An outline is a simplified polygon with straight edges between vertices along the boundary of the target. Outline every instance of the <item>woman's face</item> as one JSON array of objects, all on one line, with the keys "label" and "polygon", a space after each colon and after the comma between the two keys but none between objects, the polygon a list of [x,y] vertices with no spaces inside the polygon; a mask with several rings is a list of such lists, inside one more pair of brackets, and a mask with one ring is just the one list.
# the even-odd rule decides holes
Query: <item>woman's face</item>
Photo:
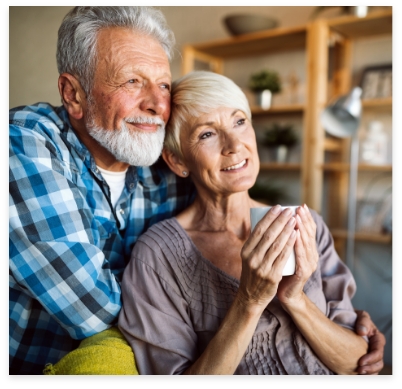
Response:
[{"label": "woman's face", "polygon": [[192,123],[187,130],[182,131],[180,141],[185,164],[189,171],[193,181],[197,188],[198,192],[204,190],[216,195],[226,195],[247,190],[253,186],[259,171],[259,161],[254,130],[250,122],[242,111],[231,108],[219,108],[209,113],[202,115]]}]

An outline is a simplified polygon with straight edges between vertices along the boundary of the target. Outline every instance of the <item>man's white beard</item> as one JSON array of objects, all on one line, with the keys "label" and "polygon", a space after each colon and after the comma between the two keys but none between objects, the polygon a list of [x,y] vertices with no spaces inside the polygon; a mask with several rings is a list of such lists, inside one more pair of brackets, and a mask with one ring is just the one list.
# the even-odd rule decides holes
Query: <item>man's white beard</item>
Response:
[{"label": "man's white beard", "polygon": [[[121,128],[116,130],[106,130],[95,125],[92,115],[89,116],[86,126],[90,135],[112,154],[119,161],[127,163],[134,166],[149,166],[155,163],[161,154],[165,135],[165,124],[161,119],[149,117],[140,117],[126,118],[122,121]],[[131,130],[127,127],[126,122],[131,123],[136,123],[159,124],[158,131],[151,133],[143,132],[140,130]]]}]

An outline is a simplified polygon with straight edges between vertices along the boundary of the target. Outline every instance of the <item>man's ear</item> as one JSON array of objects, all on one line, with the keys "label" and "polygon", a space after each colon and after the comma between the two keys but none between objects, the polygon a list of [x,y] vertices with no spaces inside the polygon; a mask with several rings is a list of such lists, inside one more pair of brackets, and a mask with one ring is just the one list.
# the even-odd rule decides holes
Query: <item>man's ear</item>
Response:
[{"label": "man's ear", "polygon": [[64,73],[59,76],[58,83],[59,92],[65,107],[70,116],[77,120],[82,119],[84,111],[83,109],[86,102],[86,95],[79,82],[76,77],[68,73]]},{"label": "man's ear", "polygon": [[181,177],[188,177],[190,173],[189,170],[183,161],[177,156],[165,147],[164,147],[162,151],[162,156],[165,161],[171,170],[177,175]]}]

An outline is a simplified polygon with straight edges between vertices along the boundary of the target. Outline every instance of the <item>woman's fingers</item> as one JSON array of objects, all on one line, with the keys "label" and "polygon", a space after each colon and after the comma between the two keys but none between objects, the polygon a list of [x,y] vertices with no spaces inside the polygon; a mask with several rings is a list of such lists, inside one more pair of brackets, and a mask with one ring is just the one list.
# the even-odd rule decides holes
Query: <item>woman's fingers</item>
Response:
[{"label": "woman's fingers", "polygon": [[280,215],[262,235],[260,240],[257,244],[253,252],[258,258],[262,261],[268,251],[275,258],[282,250],[286,242],[295,226],[296,222],[294,218],[290,209],[285,209]]},{"label": "woman's fingers", "polygon": [[242,250],[242,258],[247,261],[247,266],[254,271],[257,271],[260,276],[265,277],[271,269],[274,263],[279,259],[278,263],[275,264],[275,268],[279,268],[282,262],[281,260],[284,254],[284,249],[290,256],[290,249],[293,249],[294,239],[289,249],[286,248],[287,243],[289,245],[289,239],[296,225],[296,221],[290,209],[285,209],[283,212],[279,211],[281,207],[277,206],[272,208],[256,226],[249,239],[244,246]]},{"label": "woman's fingers", "polygon": [[311,239],[306,227],[306,226],[303,222],[299,214],[298,215],[297,213],[295,218],[297,222],[297,228],[300,233],[300,237],[301,241],[303,244],[306,251],[310,241],[310,239]]},{"label": "woman's fingers", "polygon": [[315,240],[316,230],[316,225],[314,220],[306,204],[304,204],[304,206],[298,208],[296,212],[299,217],[298,221],[302,223],[305,228],[303,233],[307,234],[306,238],[304,239],[308,239],[307,237],[308,237]]},{"label": "woman's fingers", "polygon": [[[311,215],[311,214],[306,205],[298,208],[296,218],[298,231],[300,232],[300,241],[298,238],[295,245],[295,249],[298,260],[298,266],[302,266],[303,263],[310,263],[310,272],[315,270],[316,265],[318,260],[318,255],[316,245],[316,225],[314,220]],[[300,261],[305,258],[304,262]]]},{"label": "woman's fingers", "polygon": [[274,241],[281,231],[290,217],[290,213],[281,210],[281,205],[273,206],[256,225],[249,238],[243,247],[242,252],[242,257],[246,258],[256,253],[256,251],[260,252],[264,251],[264,253]]},{"label": "woman's fingers", "polygon": [[[286,234],[283,236],[284,240],[284,245],[282,249],[276,257],[272,265],[275,272],[282,276],[282,272],[285,265],[294,247],[297,235],[297,231],[294,228],[295,222],[291,224],[291,229],[290,236]],[[289,221],[294,220],[294,217]],[[266,262],[268,263],[268,259]],[[268,257],[268,252],[267,255]]]},{"label": "woman's fingers", "polygon": [[281,212],[281,205],[277,205],[272,207],[256,225],[249,238],[245,243],[242,250],[242,256],[247,257],[251,254],[260,241],[262,237],[266,232],[273,222],[277,219]]}]

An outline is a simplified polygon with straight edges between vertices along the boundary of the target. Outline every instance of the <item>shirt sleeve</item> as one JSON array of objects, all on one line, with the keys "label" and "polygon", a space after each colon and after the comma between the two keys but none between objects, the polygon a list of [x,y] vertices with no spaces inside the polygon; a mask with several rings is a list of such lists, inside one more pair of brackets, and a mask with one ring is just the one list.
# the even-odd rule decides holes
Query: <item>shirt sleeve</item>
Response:
[{"label": "shirt sleeve", "polygon": [[354,331],[357,315],[354,310],[352,303],[352,299],[356,291],[356,284],[353,276],[351,272],[338,255],[335,249],[333,239],[329,230],[322,217],[315,213],[312,213],[317,225],[317,247],[319,255],[319,270],[321,271],[322,285],[323,292],[326,300],[326,316],[333,321],[338,324]]},{"label": "shirt sleeve", "polygon": [[131,260],[124,272],[122,283],[122,297],[123,303],[118,322],[119,327],[133,349],[138,369],[141,375],[152,374],[170,375],[183,373],[198,357],[197,336],[190,321],[187,302],[182,296],[172,273],[168,266],[163,265],[164,261],[159,260],[163,250],[154,250],[140,239],[134,248]]},{"label": "shirt sleeve", "polygon": [[120,285],[112,273],[109,265],[98,245],[101,239],[99,227],[87,203],[89,195],[86,188],[78,188],[72,178],[71,167],[68,162],[62,159],[56,145],[44,132],[29,130],[13,124],[10,128],[9,181],[9,238],[10,272],[16,283],[16,287],[39,302],[42,306],[69,334],[72,338],[81,339],[108,328],[116,318],[121,306],[121,296]]}]

